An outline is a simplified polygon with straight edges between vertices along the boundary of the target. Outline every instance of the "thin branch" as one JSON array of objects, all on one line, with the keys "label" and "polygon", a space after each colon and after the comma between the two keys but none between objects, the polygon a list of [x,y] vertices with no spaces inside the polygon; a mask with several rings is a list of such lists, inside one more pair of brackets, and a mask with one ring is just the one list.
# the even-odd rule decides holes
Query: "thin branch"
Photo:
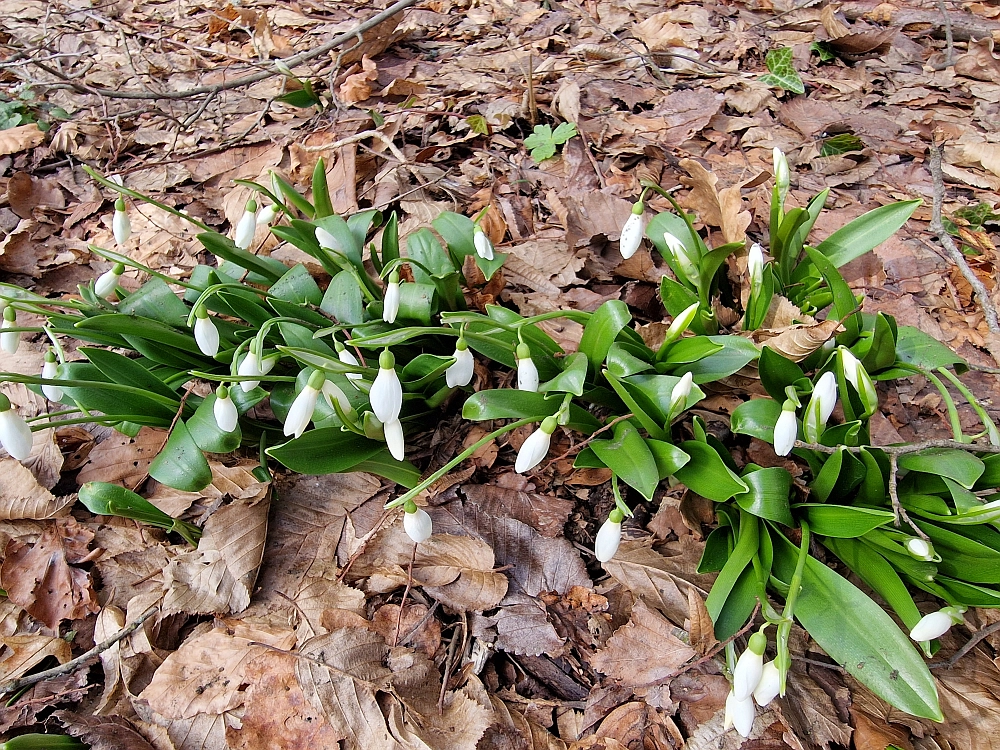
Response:
[{"label": "thin branch", "polygon": [[883,452],[888,456],[897,456],[916,453],[929,448],[948,448],[967,451],[967,452],[996,454],[1000,453],[1000,447],[987,444],[965,443],[949,439],[939,439],[910,444],[887,446],[870,445],[858,446],[826,446],[797,440],[794,447],[817,451],[822,453],[833,454],[843,450],[852,453],[859,453],[863,451],[878,450]]},{"label": "thin branch", "polygon": [[34,65],[61,80],[66,82],[76,91],[108,98],[121,99],[162,100],[179,100],[208,94],[215,95],[222,91],[244,87],[277,75],[285,75],[285,71],[323,56],[366,31],[376,26],[405,9],[416,4],[419,0],[398,0],[394,4],[378,14],[359,24],[354,28],[333,38],[315,49],[289,57],[277,64],[270,65],[263,71],[233,79],[224,83],[199,86],[179,91],[163,92],[141,91],[125,91],[94,87],[73,81],[56,69],[37,61],[33,61]]},{"label": "thin branch", "polygon": [[629,413],[618,417],[600,428],[595,432],[584,440],[572,446],[562,454],[548,461],[546,469],[557,462],[566,458],[575,453],[577,453],[588,445],[601,434],[611,429],[617,424],[625,420],[633,418],[635,414]]},{"label": "thin branch", "polygon": [[59,676],[72,673],[100,654],[106,651],[123,639],[130,635],[138,629],[160,609],[156,605],[147,610],[135,621],[127,625],[111,637],[95,646],[80,656],[57,667],[0,684],[0,695],[12,693],[46,680]]},{"label": "thin branch", "polygon": [[977,645],[988,636],[1000,630],[1000,622],[996,622],[979,630],[973,634],[969,641],[949,659],[944,661],[928,663],[928,667],[932,669],[945,667],[950,668],[954,666],[958,661],[972,650]]},{"label": "thin branch", "polygon": [[929,149],[929,168],[933,184],[933,196],[932,217],[929,228],[937,237],[943,248],[972,288],[983,312],[990,332],[1000,335],[1000,325],[997,312],[990,299],[990,295],[982,281],[973,273],[961,252],[946,229],[942,219],[942,207],[945,191],[942,167],[942,158],[940,146],[936,139],[931,142]]}]

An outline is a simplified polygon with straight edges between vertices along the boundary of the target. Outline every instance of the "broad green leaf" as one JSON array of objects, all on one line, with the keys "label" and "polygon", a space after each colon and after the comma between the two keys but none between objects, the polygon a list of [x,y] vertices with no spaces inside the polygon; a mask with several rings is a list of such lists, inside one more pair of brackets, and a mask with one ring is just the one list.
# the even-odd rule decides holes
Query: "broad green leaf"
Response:
[{"label": "broad green leaf", "polygon": [[174,426],[164,447],[150,465],[148,471],[150,476],[160,482],[175,489],[193,492],[201,490],[212,481],[212,473],[204,454],[197,444],[183,421],[178,421]]},{"label": "broad green leaf", "polygon": [[921,203],[920,199],[893,203],[872,210],[855,219],[835,232],[817,246],[818,250],[829,258],[832,263],[838,268],[872,250],[890,237],[902,227]]},{"label": "broad green leaf", "polygon": [[186,327],[186,321],[190,310],[162,279],[154,277],[141,286],[139,290],[131,294],[118,305],[118,312],[123,314],[132,315],[155,320],[172,327]]},{"label": "broad green leaf", "polygon": [[604,374],[607,381],[634,417],[650,436],[659,440],[669,440],[669,434],[664,423],[666,418],[653,401],[652,401],[640,390],[628,388],[624,380],[617,378],[609,371],[605,370]]},{"label": "broad green leaf", "polygon": [[[122,388],[112,389],[105,387],[111,380],[94,365],[81,362],[71,362],[63,365],[61,371],[62,388],[66,396],[91,411],[122,417],[141,424],[169,424],[176,413],[176,393],[169,398],[138,389],[128,390]],[[93,383],[93,385],[81,385],[81,383]]]},{"label": "broad green leaf", "polygon": [[760,80],[767,85],[777,87],[798,94],[805,94],[805,87],[793,64],[793,50],[789,46],[770,50],[767,55],[765,61],[770,74],[761,75]]},{"label": "broad green leaf", "polygon": [[[233,432],[225,432],[219,428],[214,415],[214,406],[217,400],[216,393],[209,393],[203,400],[191,418],[187,421],[187,426],[194,441],[201,450],[210,453],[230,453],[238,448],[242,441],[242,433],[239,423]],[[240,387],[232,390],[243,392]]]},{"label": "broad green leaf", "polygon": [[982,460],[966,451],[946,448],[929,448],[917,453],[905,454],[898,457],[898,466],[902,469],[934,475],[951,479],[967,489],[972,489],[985,470],[985,465]]},{"label": "broad green leaf", "polygon": [[750,491],[748,485],[731,471],[715,449],[705,443],[695,440],[682,442],[680,448],[691,457],[691,461],[675,472],[676,478],[694,492],[716,502],[723,502],[739,494]]},{"label": "broad green leaf", "polygon": [[578,350],[586,355],[594,373],[599,371],[611,347],[621,330],[626,327],[631,320],[631,316],[625,303],[618,300],[611,300],[602,304],[585,325],[583,334]]},{"label": "broad green leaf", "polygon": [[[968,363],[944,344],[927,334],[914,327],[904,325],[898,327],[898,335],[896,343],[896,352],[899,362],[925,369],[935,369],[939,367],[953,367],[959,375],[969,370]],[[879,379],[907,377],[913,373],[894,371],[881,374]]]},{"label": "broad green leaf", "polygon": [[760,523],[756,517],[744,511],[740,511],[739,531],[736,544],[711,589],[705,603],[707,610],[713,621],[717,622],[725,604],[740,577],[758,550],[760,534]]},{"label": "broad green leaf", "polygon": [[342,271],[334,275],[320,304],[320,309],[332,316],[339,323],[349,325],[356,325],[362,323],[364,319],[364,301],[362,292],[353,274],[347,271]]},{"label": "broad green leaf", "polygon": [[795,506],[795,510],[805,514],[814,533],[824,536],[839,538],[855,538],[863,536],[876,528],[893,522],[894,514],[890,511],[852,506],[844,506],[822,503],[816,504],[808,503]]},{"label": "broad green leaf", "polygon": [[1000,590],[994,588],[972,584],[942,575],[935,578],[936,582],[949,593],[954,601],[958,601],[968,606],[992,608],[1000,608]]},{"label": "broad green leaf", "polygon": [[[472,421],[481,421],[497,419],[512,419],[537,418],[539,422],[546,416],[557,413],[562,401],[561,397],[546,399],[544,394],[524,391],[504,389],[495,389],[475,393],[466,400],[462,413],[463,418]],[[591,414],[572,403],[569,412],[570,421],[566,427],[590,435],[602,426]]]},{"label": "broad green leaf", "polygon": [[880,312],[875,316],[871,341],[867,351],[861,359],[862,366],[870,373],[876,373],[893,365],[897,361],[896,348],[897,328],[895,319]]},{"label": "broad green leaf", "polygon": [[696,362],[684,365],[675,370],[673,374],[682,375],[687,372],[692,372],[695,383],[700,384],[722,379],[737,372],[759,356],[759,351],[756,345],[748,339],[738,336],[730,335],[726,336],[710,336],[706,337],[712,342],[722,344],[723,349]]},{"label": "broad green leaf", "polygon": [[835,319],[840,320],[846,330],[837,336],[837,342],[849,346],[857,340],[861,329],[861,319],[857,301],[852,291],[837,269],[833,262],[816,249],[806,246],[805,250],[806,254],[823,277],[830,291],[833,295]]},{"label": "broad green leaf", "polygon": [[354,466],[352,471],[366,472],[376,474],[396,483],[408,489],[415,487],[420,481],[422,476],[421,471],[407,461],[400,462],[391,456],[387,449],[383,448],[380,452]]},{"label": "broad green leaf", "polygon": [[246,270],[254,272],[271,282],[275,281],[287,271],[287,267],[278,260],[267,257],[258,256],[236,247],[231,239],[215,232],[203,232],[196,237],[205,248],[219,258],[234,264]]},{"label": "broad green leaf", "polygon": [[325,165],[325,161],[321,156],[317,161],[313,170],[311,183],[312,191],[312,201],[317,219],[325,217],[334,213],[330,197]]},{"label": "broad green leaf", "polygon": [[611,347],[605,360],[608,371],[618,378],[623,378],[650,370],[654,366],[630,352],[629,347],[619,342],[615,342]]},{"label": "broad green leaf", "polygon": [[193,546],[197,546],[202,533],[201,529],[193,525],[170,516],[157,508],[151,503],[134,492],[118,485],[101,482],[88,482],[81,487],[78,496],[82,504],[93,513],[100,515],[118,516],[138,521],[159,527],[169,531],[175,531]]},{"label": "broad green leaf", "polygon": [[694,336],[681,339],[670,345],[665,354],[660,360],[667,365],[677,365],[688,364],[699,361],[723,350],[724,346],[720,343],[704,336]]},{"label": "broad green leaf", "polygon": [[429,326],[436,304],[437,287],[433,285],[418,283],[405,283],[400,286],[400,298],[398,316],[397,320],[409,320],[418,321]]},{"label": "broad green leaf", "polygon": [[[672,391],[682,378],[671,375],[638,374],[622,381],[627,389],[643,406],[659,424],[665,424],[670,408]],[[697,385],[693,385],[684,405],[685,410],[694,406],[705,397],[705,393]]]},{"label": "broad green leaf", "polygon": [[[345,220],[339,216],[333,214],[317,219],[314,225],[324,229],[332,235],[336,246],[333,250],[360,271],[364,272],[362,262],[363,238],[359,239]],[[311,238],[315,239],[314,232]],[[343,261],[339,261],[342,266]]]},{"label": "broad green leaf", "polygon": [[581,351],[571,355],[565,359],[562,372],[550,380],[540,385],[538,391],[542,393],[558,392],[571,393],[577,396],[582,396],[588,369],[587,357]]},{"label": "broad green leaf", "polygon": [[758,362],[758,370],[761,382],[768,394],[780,404],[786,399],[786,387],[805,377],[803,370],[799,365],[779,354],[765,344],[761,348],[760,358]]},{"label": "broad green leaf", "polygon": [[131,386],[162,396],[171,401],[179,404],[180,400],[178,394],[138,361],[108,350],[82,347],[78,350],[84,354],[91,363],[100,370],[108,381]]},{"label": "broad green leaf", "polygon": [[[794,612],[796,618],[826,653],[875,694],[897,708],[913,715],[938,721],[943,720],[934,681],[926,665],[910,640],[880,606],[837,573],[811,556],[807,556],[799,595]],[[775,534],[774,574],[786,584],[791,580],[799,550],[779,534]]]},{"label": "broad green leaf", "polygon": [[320,305],[323,299],[323,294],[306,267],[302,264],[298,264],[290,269],[270,287],[269,293],[279,299],[298,304]]},{"label": "broad green leaf", "polygon": [[962,533],[946,529],[940,526],[911,517],[912,522],[928,535],[942,559],[937,567],[946,575],[973,583],[1000,584],[1000,552],[994,547],[970,536],[977,529],[983,529],[995,537],[998,533],[988,527],[961,527]]},{"label": "broad green leaf", "polygon": [[732,432],[751,436],[769,443],[773,443],[773,433],[775,424],[782,410],[781,403],[772,399],[760,398],[745,402],[736,408],[731,416],[730,425]]},{"label": "broad green leaf", "polygon": [[384,444],[335,427],[309,430],[300,437],[289,441],[281,445],[267,449],[267,454],[291,470],[301,474],[318,475],[353,471],[358,464],[372,458],[385,448]]},{"label": "broad green leaf", "polygon": [[196,351],[196,345],[192,334],[183,334],[158,321],[148,318],[112,313],[87,318],[76,323],[76,328],[132,336],[167,345],[181,350]]},{"label": "broad green leaf", "polygon": [[661,481],[672,475],[690,461],[690,457],[681,449],[671,443],[646,437],[645,443],[652,454],[657,468],[658,476]]},{"label": "broad green leaf", "polygon": [[647,500],[651,500],[659,481],[657,466],[653,456],[639,432],[626,420],[615,425],[612,440],[595,440],[589,446],[601,461],[624,481],[642,494]]},{"label": "broad green leaf", "polygon": [[795,525],[789,503],[792,480],[790,473],[782,467],[770,467],[744,473],[742,479],[749,488],[748,492],[736,495],[735,500],[742,509],[755,516],[777,522],[790,527]]}]

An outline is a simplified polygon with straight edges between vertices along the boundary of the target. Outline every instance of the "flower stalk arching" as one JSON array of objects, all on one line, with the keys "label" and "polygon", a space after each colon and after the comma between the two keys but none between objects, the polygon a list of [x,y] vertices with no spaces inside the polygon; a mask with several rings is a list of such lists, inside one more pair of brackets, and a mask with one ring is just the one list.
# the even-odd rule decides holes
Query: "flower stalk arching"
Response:
[{"label": "flower stalk arching", "polygon": [[989,440],[991,445],[1000,446],[1000,432],[996,424],[965,384],[953,373],[945,367],[941,367],[936,370],[947,378],[956,388],[962,395],[974,410],[982,423],[986,434]]},{"label": "flower stalk arching", "polygon": [[791,664],[791,657],[788,645],[792,626],[794,619],[795,606],[802,587],[802,581],[809,550],[811,534],[808,522],[804,519],[800,519],[801,540],[796,565],[785,600],[785,605],[782,611],[782,619],[777,627],[776,642],[777,654],[775,660],[775,665],[779,671],[779,694],[784,696],[787,684],[787,677]]}]

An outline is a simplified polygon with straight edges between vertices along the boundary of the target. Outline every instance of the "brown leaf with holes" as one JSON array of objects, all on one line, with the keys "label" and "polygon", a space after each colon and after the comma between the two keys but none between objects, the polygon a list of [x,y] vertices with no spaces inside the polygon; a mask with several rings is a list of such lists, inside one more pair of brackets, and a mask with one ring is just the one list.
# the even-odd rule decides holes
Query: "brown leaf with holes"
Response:
[{"label": "brown leaf with holes", "polygon": [[38,483],[31,471],[14,459],[2,459],[0,463],[0,520],[29,519],[41,520],[68,514],[70,507],[75,500],[74,496],[56,497]]},{"label": "brown leaf with holes", "polygon": [[607,647],[597,652],[591,659],[591,666],[626,687],[634,688],[659,682],[670,677],[684,664],[696,656],[696,652],[674,634],[675,626],[659,613],[640,601],[633,608],[630,622],[617,630],[608,642]]},{"label": "brown leaf with holes", "polygon": [[56,520],[47,525],[36,543],[28,544],[13,538],[6,546],[6,556],[0,569],[0,582],[11,600],[22,607],[48,628],[56,630],[62,620],[85,617],[99,610],[90,574],[74,565],[90,561],[94,554],[87,549],[94,536],[93,532],[69,518]]}]

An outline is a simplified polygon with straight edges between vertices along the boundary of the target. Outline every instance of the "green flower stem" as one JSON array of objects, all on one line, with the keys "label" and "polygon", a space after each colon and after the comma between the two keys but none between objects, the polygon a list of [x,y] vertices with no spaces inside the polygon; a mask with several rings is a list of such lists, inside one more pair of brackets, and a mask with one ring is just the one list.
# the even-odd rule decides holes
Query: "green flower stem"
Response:
[{"label": "green flower stem", "polygon": [[221,283],[207,286],[193,304],[186,323],[189,328],[194,325],[197,310],[207,302],[208,298],[220,291],[226,289],[236,289],[249,291],[259,295],[266,299],[270,299],[273,297],[268,292],[249,286],[237,283]]},{"label": "green flower stem", "polygon": [[965,384],[952,372],[946,368],[942,367],[936,370],[946,377],[960,392],[970,405],[976,412],[982,423],[988,435],[991,445],[1000,446],[1000,433],[995,423],[990,417],[986,411]]},{"label": "green flower stem", "polygon": [[212,373],[207,373],[202,371],[190,370],[190,377],[208,381],[224,383],[246,381],[275,382],[296,382],[297,376],[250,375],[246,376]]},{"label": "green flower stem", "polygon": [[83,302],[72,300],[51,300],[32,293],[10,284],[0,284],[0,301],[9,304],[15,304],[16,309],[43,315],[48,315],[45,308],[50,308],[54,309],[63,308],[75,310],[89,310],[91,306]]},{"label": "green flower stem", "polygon": [[113,182],[104,177],[91,167],[84,165],[83,170],[101,185],[115,192],[149,204],[155,206],[196,226],[207,232],[214,232],[212,228],[187,214],[173,207],[155,200],[147,196]]},{"label": "green flower stem", "polygon": [[264,340],[267,334],[273,326],[283,322],[291,323],[308,328],[313,328],[315,327],[299,319],[290,317],[279,316],[271,318],[264,323],[256,335],[256,350],[258,355],[263,356]]},{"label": "green flower stem", "polygon": [[954,439],[960,442],[969,442],[962,429],[957,407],[950,393],[944,383],[932,372],[928,370],[920,369],[920,373],[926,377],[931,381],[941,394],[945,402]]},{"label": "green flower stem", "polygon": [[92,388],[133,394],[159,403],[172,409],[176,409],[180,399],[173,399],[139,388],[122,384],[86,380],[50,379],[16,373],[0,372],[0,381],[36,385],[51,385],[72,388]]},{"label": "green flower stem", "polygon": [[197,289],[194,285],[163,273],[135,261],[125,255],[93,245],[88,245],[88,249],[93,253],[108,260],[142,271],[152,276],[157,277],[169,284],[179,286],[186,289]]},{"label": "green flower stem", "polygon": [[619,482],[617,474],[612,473],[612,488],[617,509],[621,511],[626,517],[632,517],[633,513],[624,501],[620,491]]},{"label": "green flower stem", "polygon": [[802,581],[804,569],[809,552],[810,536],[809,523],[804,519],[800,519],[800,526],[802,535],[796,567],[790,583],[783,614],[783,621],[778,625],[776,638],[777,648],[776,665],[779,669],[780,679],[780,693],[785,693],[788,672],[791,662],[788,644],[792,625],[794,621],[794,615],[795,605],[802,586]]},{"label": "green flower stem", "polygon": [[[34,432],[50,428],[78,424],[87,424],[91,423],[113,425],[122,422],[130,422],[143,425],[169,427],[172,420],[143,415],[128,414],[124,415],[93,415],[71,419],[40,423],[32,423],[29,428]],[[54,415],[40,415],[44,416],[56,416]]]},{"label": "green flower stem", "polygon": [[33,333],[42,332],[46,330],[44,327],[29,327],[22,326],[18,327],[11,327],[2,329],[6,332],[16,332],[20,333],[29,332]]},{"label": "green flower stem", "polygon": [[27,417],[23,420],[28,424],[45,419],[50,419],[53,417],[64,416],[72,414],[78,414],[85,413],[80,409],[67,409],[62,411],[52,412],[40,414],[32,417]]},{"label": "green flower stem", "polygon": [[488,434],[463,451],[450,461],[406,493],[386,504],[384,508],[389,509],[398,507],[411,500],[436,482],[465,460],[471,456],[479,449],[493,440],[524,425],[541,421],[542,416],[523,418],[502,427]]},{"label": "green flower stem", "polygon": [[515,333],[522,327],[546,321],[564,318],[584,325],[590,318],[592,314],[580,311],[566,310],[559,310],[541,314],[523,319],[512,324],[501,323],[485,315],[469,312],[441,312],[442,322],[450,324],[459,323],[471,323],[476,322],[489,323],[495,326],[495,330],[480,332],[483,336],[505,331]]}]

